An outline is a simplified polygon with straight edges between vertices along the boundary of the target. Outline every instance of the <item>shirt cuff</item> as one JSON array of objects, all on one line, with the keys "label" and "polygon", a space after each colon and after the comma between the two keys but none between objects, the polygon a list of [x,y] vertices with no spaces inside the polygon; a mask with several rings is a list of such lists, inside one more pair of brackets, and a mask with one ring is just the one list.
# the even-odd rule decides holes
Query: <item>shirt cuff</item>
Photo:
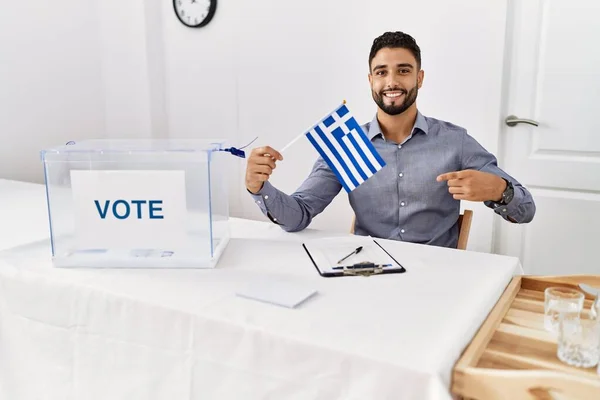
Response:
[{"label": "shirt cuff", "polygon": [[280,224],[277,220],[277,218],[273,217],[269,211],[269,205],[273,203],[277,195],[277,191],[267,180],[261,189],[255,194],[249,191],[248,192],[264,214],[275,224]]},{"label": "shirt cuff", "polygon": [[524,199],[524,192],[514,185],[514,193],[513,197],[509,203],[505,205],[497,202],[492,201],[486,202],[486,205],[494,210],[494,212],[501,216],[505,219],[511,222],[517,223],[519,218],[520,211],[519,207]]}]

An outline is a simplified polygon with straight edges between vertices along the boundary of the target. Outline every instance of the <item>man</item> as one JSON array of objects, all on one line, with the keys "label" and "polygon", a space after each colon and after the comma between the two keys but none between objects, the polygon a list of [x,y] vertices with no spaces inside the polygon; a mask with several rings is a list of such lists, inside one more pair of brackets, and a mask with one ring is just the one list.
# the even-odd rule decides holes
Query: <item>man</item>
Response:
[{"label": "man", "polygon": [[[412,37],[402,32],[387,32],[374,40],[369,57],[369,79],[373,98],[378,107],[375,119],[361,127],[387,165],[349,194],[349,201],[356,215],[355,234],[456,248],[458,239],[458,220],[461,200],[483,202],[506,220],[515,223],[531,222],[535,213],[535,204],[529,191],[497,166],[497,160],[462,128],[447,122],[423,116],[417,109],[416,100],[424,78],[419,47]],[[280,153],[268,146],[254,149],[248,160],[246,175],[246,187],[263,212],[274,222],[287,231],[303,230],[338,194],[342,186],[322,157],[317,160],[309,176],[296,192],[290,196],[276,189],[268,181],[278,161],[284,160]]]}]

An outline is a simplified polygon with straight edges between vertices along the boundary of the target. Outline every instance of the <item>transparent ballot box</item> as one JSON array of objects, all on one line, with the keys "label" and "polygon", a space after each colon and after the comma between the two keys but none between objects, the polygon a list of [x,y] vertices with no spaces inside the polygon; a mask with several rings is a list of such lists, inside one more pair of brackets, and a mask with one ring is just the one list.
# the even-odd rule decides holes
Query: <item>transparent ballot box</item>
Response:
[{"label": "transparent ballot box", "polygon": [[199,140],[111,140],[84,141],[43,150],[41,154],[44,167],[53,263],[57,267],[107,267],[214,268],[229,238],[229,213],[227,184],[225,175],[229,154],[223,151],[223,142]]}]

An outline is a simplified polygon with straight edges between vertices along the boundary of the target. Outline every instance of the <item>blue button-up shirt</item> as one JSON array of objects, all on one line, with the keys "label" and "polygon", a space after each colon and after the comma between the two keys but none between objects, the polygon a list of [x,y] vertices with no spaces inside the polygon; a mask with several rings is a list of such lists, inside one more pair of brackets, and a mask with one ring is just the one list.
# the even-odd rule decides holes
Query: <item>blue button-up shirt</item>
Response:
[{"label": "blue button-up shirt", "polygon": [[[511,182],[514,188],[514,198],[505,206],[489,201],[484,203],[507,221],[525,223],[531,221],[535,213],[535,206],[531,193],[516,180],[498,167],[496,157],[487,151],[462,128],[453,124],[418,114],[412,132],[403,143],[399,144],[385,139],[376,118],[362,127],[378,152],[387,164],[382,169],[347,195],[356,216],[355,234],[456,248],[458,239],[458,218],[460,211],[460,200],[455,200],[448,190],[447,182],[437,182],[436,177],[442,173],[471,169],[495,174]],[[298,231],[307,227],[313,218],[324,210],[339,192],[342,186],[323,158],[319,158],[315,163],[310,175],[291,196],[278,190],[267,181],[259,192],[252,196],[264,214],[287,231]]]}]

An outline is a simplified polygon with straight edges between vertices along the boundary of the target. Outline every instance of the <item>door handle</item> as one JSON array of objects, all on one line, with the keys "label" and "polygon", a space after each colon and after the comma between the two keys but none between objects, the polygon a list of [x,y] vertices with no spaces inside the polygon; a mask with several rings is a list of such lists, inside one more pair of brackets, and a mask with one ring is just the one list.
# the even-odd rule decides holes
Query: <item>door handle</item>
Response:
[{"label": "door handle", "polygon": [[532,125],[537,127],[539,124],[538,122],[530,119],[525,119],[517,118],[519,117],[513,115],[509,115],[505,120],[506,125],[513,127],[517,125],[519,123],[524,123]]}]

